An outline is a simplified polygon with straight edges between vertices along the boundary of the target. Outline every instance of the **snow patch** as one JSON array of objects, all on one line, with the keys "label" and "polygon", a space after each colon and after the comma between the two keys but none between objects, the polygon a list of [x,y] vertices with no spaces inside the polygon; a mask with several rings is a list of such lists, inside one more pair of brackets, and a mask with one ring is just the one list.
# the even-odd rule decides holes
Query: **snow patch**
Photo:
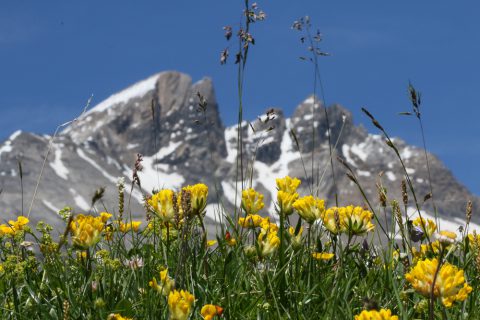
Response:
[{"label": "snow patch", "polygon": [[124,103],[128,102],[131,98],[142,97],[150,91],[155,89],[156,82],[160,74],[156,74],[142,81],[138,82],[123,90],[111,96],[105,100],[98,104],[86,113],[86,115],[95,112],[101,112],[106,110],[112,106],[117,104]]},{"label": "snow patch", "polygon": [[69,179],[68,178],[69,171],[62,161],[61,158],[62,154],[62,150],[60,148],[56,148],[55,151],[54,157],[55,155],[55,157],[53,162],[49,163],[50,166],[59,177],[65,180]]},{"label": "snow patch", "polygon": [[105,169],[100,166],[93,160],[87,156],[83,150],[79,149],[77,149],[77,153],[82,159],[86,161],[92,166],[100,172],[101,172],[103,176],[113,183],[115,183],[117,182],[117,178],[107,173]]},{"label": "snow patch", "polygon": [[72,188],[70,188],[69,191],[72,195],[74,197],[74,201],[75,203],[80,209],[85,210],[89,210],[90,208],[90,206],[87,201]]},{"label": "snow patch", "polygon": [[395,175],[392,171],[389,171],[385,172],[385,174],[390,181],[395,181],[397,180]]},{"label": "snow patch", "polygon": [[371,175],[371,173],[369,171],[357,170],[357,174],[360,176],[370,177]]},{"label": "snow patch", "polygon": [[[224,196],[230,204],[235,205],[235,193],[236,195],[235,185],[232,185],[231,183],[224,181],[222,181],[221,184],[223,190]],[[241,200],[241,190],[239,190],[237,197],[237,202],[238,204]],[[239,189],[241,189],[240,184],[239,185]]]},{"label": "snow patch", "polygon": [[58,213],[60,210],[60,209],[56,207],[50,202],[46,200],[42,200],[43,204],[49,209],[53,211],[54,213]]},{"label": "snow patch", "polygon": [[411,168],[406,168],[406,172],[410,175],[414,174],[415,173],[415,169]]}]

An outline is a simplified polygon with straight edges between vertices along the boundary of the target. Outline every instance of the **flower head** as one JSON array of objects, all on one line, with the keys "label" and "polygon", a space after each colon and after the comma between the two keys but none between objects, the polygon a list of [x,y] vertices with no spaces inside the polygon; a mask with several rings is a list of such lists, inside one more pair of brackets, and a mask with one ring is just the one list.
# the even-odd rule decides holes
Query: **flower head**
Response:
[{"label": "flower head", "polygon": [[316,221],[314,220],[320,219],[325,210],[324,200],[314,197],[310,195],[300,198],[293,203],[293,207],[298,213],[302,218],[310,224]]},{"label": "flower head", "polygon": [[255,214],[249,214],[245,217],[243,217],[239,218],[238,223],[241,227],[246,228],[253,228],[260,227],[260,226],[264,220],[264,218],[259,215]]},{"label": "flower head", "polygon": [[437,227],[434,221],[430,219],[428,219],[417,217],[416,219],[412,221],[412,225],[421,229],[424,233],[421,238],[422,239],[426,238],[425,237],[425,233],[430,238],[437,229]]},{"label": "flower head", "polygon": [[170,315],[170,320],[185,320],[189,317],[195,297],[187,291],[182,290],[180,291],[174,290],[169,293],[168,298],[168,304]]},{"label": "flower head", "polygon": [[216,316],[221,316],[223,313],[223,308],[219,306],[210,304],[207,304],[202,307],[200,312],[202,316],[205,320],[211,320]]},{"label": "flower head", "polygon": [[189,185],[182,188],[182,190],[188,192],[190,195],[191,210],[193,215],[197,215],[203,213],[207,203],[208,192],[208,188],[205,184],[199,183],[201,184]]},{"label": "flower head", "polygon": [[301,248],[302,244],[302,239],[303,227],[300,227],[297,234],[295,234],[295,230],[296,231],[294,227],[290,226],[288,230],[288,232],[290,236],[291,244],[294,250]]},{"label": "flower head", "polygon": [[373,215],[369,210],[365,210],[361,207],[348,206],[346,207],[333,207],[326,210],[322,217],[323,222],[325,227],[333,234],[344,233],[348,233],[352,235],[359,235],[373,230],[375,226],[371,222]]},{"label": "flower head", "polygon": [[299,197],[298,193],[290,193],[279,190],[277,194],[277,200],[280,210],[280,214],[286,215],[290,215],[293,211],[293,204]]},{"label": "flower head", "polygon": [[[464,271],[449,263],[445,262],[440,268],[434,286],[433,292],[435,297],[440,297],[443,304],[447,307],[451,307],[452,303],[456,301],[464,301],[472,290],[472,288],[465,282]],[[412,270],[405,275],[406,280],[411,283],[414,289],[419,293],[426,297],[429,297],[432,289],[432,285],[438,266],[438,261],[436,258],[431,260],[427,259],[418,262]]]},{"label": "flower head", "polygon": [[242,207],[248,215],[249,214],[255,214],[259,212],[264,206],[263,199],[264,198],[263,194],[257,192],[252,188],[245,190],[242,191]]},{"label": "flower head", "polygon": [[442,244],[446,246],[455,243],[455,242],[457,235],[456,233],[449,231],[441,231],[439,232],[434,234],[436,239]]},{"label": "flower head", "polygon": [[174,288],[175,284],[174,280],[169,277],[168,274],[168,269],[163,269],[165,270],[160,271],[160,283],[157,283],[157,281],[155,277],[149,282],[149,286],[156,290],[158,292],[165,296],[169,295],[172,289]]},{"label": "flower head", "polygon": [[169,189],[163,189],[158,192],[148,199],[148,203],[151,207],[156,215],[164,222],[172,222],[175,216],[174,195],[173,191]]},{"label": "flower head", "polygon": [[18,216],[16,221],[12,220],[9,220],[8,224],[4,224],[0,225],[0,236],[8,235],[9,236],[13,236],[17,234],[20,231],[24,230],[25,226],[29,223],[29,219],[23,216]]},{"label": "flower head", "polygon": [[277,232],[273,232],[269,231],[266,229],[262,229],[258,236],[258,242],[260,255],[263,257],[271,255],[277,250],[280,244],[280,238],[278,237]]},{"label": "flower head", "polygon": [[129,223],[123,223],[121,220],[119,223],[119,228],[120,232],[125,233],[133,229],[134,232],[138,232],[140,224],[143,222],[139,221],[133,221]]},{"label": "flower head", "polygon": [[130,318],[124,317],[122,315],[118,314],[112,314],[114,313],[110,314],[107,318],[107,320],[131,320],[134,318]]},{"label": "flower head", "polygon": [[357,320],[399,320],[398,316],[394,315],[391,314],[391,310],[387,309],[381,309],[380,311],[374,310],[363,310],[360,314],[356,315],[354,319]]},{"label": "flower head", "polygon": [[333,253],[321,252],[314,252],[313,254],[312,252],[312,257],[317,260],[322,260],[326,261],[331,260],[334,256],[334,254]]},{"label": "flower head", "polygon": [[86,215],[80,214],[71,222],[69,228],[72,236],[73,244],[79,248],[86,249],[95,245],[99,241],[101,237],[101,233],[104,229],[107,215],[103,215],[96,217],[90,215]]},{"label": "flower head", "polygon": [[301,182],[298,178],[292,178],[288,176],[287,176],[283,178],[277,178],[276,181],[277,189],[286,193],[290,193],[291,194],[296,193],[296,191]]}]

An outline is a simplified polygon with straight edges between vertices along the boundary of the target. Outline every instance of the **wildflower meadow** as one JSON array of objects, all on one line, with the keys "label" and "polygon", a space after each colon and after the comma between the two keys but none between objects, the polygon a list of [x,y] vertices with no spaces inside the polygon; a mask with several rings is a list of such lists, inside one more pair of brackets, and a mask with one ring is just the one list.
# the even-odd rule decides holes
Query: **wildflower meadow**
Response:
[{"label": "wildflower meadow", "polygon": [[[298,189],[309,182],[302,177],[280,176],[276,178],[276,197],[270,211],[261,191],[252,187],[251,162],[242,156],[242,134],[238,135],[236,208],[222,212],[215,233],[205,223],[206,208],[216,189],[201,182],[175,189],[142,190],[136,171],[141,169],[141,157],[133,171],[133,181],[130,186],[120,177],[116,186],[118,197],[116,207],[77,212],[68,206],[58,212],[64,222],[63,230],[55,230],[43,221],[33,226],[27,214],[0,225],[0,319],[166,319],[175,320],[198,319],[384,319],[480,319],[479,297],[480,235],[468,230],[473,208],[467,204],[463,231],[441,229],[436,220],[422,217],[422,202],[418,200],[407,169],[400,184],[402,199],[390,198],[385,189],[378,187],[378,198],[341,206],[335,198],[321,199],[314,188]],[[258,6],[246,0],[240,29],[224,28],[227,40],[237,38],[239,46],[235,56],[238,73],[239,103],[238,114],[239,128],[243,120],[242,98],[246,64],[255,42],[252,31],[256,23],[261,23],[268,17]],[[293,29],[305,34],[304,39],[309,44],[308,57],[315,75],[319,76],[318,60],[327,54],[319,49],[320,34],[311,33],[311,21],[306,17],[294,22]],[[143,193],[144,219],[134,221],[129,203],[134,187]],[[333,153],[334,141],[330,141],[330,166],[337,162],[362,194],[364,189],[348,164]],[[386,130],[368,110],[363,111],[382,134],[387,146],[403,160]],[[410,85],[409,90],[413,112],[421,122],[419,93]],[[421,215],[413,221],[407,216],[407,203],[413,199]],[[230,52],[222,51],[221,64],[228,62]],[[92,204],[103,196],[98,193]],[[208,108],[207,102],[203,101],[201,107]]]}]

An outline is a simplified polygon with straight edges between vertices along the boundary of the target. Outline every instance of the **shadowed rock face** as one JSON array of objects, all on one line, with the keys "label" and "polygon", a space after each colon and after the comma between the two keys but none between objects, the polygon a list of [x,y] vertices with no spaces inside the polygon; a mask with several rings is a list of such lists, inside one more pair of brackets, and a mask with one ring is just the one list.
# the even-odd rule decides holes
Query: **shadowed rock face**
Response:
[{"label": "shadowed rock face", "polygon": [[[143,191],[136,188],[132,194],[131,208],[134,218],[145,217],[141,199],[154,189],[177,188],[183,185],[204,182],[211,188],[207,215],[213,227],[214,213],[220,203],[229,213],[234,209],[236,181],[239,188],[241,178],[238,174],[242,167],[247,184],[251,178],[253,187],[265,192],[266,208],[264,214],[275,213],[270,201],[275,198],[275,179],[286,175],[297,176],[303,181],[300,192],[306,195],[313,190],[333,206],[336,193],[340,205],[366,203],[357,187],[345,174],[346,169],[335,158],[342,157],[356,176],[371,203],[377,204],[376,182],[388,189],[388,199],[401,199],[400,185],[405,173],[392,149],[388,147],[380,136],[370,134],[362,127],[354,126],[351,113],[338,104],[325,108],[315,97],[309,97],[298,106],[291,118],[285,118],[280,109],[270,109],[253,122],[241,124],[243,158],[237,162],[238,126],[225,128],[220,118],[212,82],[207,78],[194,83],[188,75],[175,72],[163,72],[142,81],[112,96],[92,109],[53,140],[31,213],[32,221],[43,220],[58,227],[65,226],[55,212],[67,205],[75,208],[77,213],[91,210],[91,198],[98,187],[106,187],[104,201],[95,205],[97,210],[115,212],[117,208],[116,182],[118,177],[126,177],[127,185],[131,183],[132,170],[137,154],[142,153],[144,170],[140,174]],[[36,184],[52,137],[17,132],[0,145],[0,204],[6,220],[21,213],[27,214]],[[449,220],[463,219],[465,204],[470,198],[477,207],[480,201],[455,179],[449,170],[434,156],[429,154],[435,203],[442,218]],[[423,151],[396,138],[395,143],[399,149],[420,201],[430,190]],[[207,100],[207,109],[200,108],[198,92]],[[334,176],[331,171],[329,140],[332,145]],[[433,201],[429,199],[422,207],[430,213]],[[19,161],[22,167],[23,205],[20,178]]]}]

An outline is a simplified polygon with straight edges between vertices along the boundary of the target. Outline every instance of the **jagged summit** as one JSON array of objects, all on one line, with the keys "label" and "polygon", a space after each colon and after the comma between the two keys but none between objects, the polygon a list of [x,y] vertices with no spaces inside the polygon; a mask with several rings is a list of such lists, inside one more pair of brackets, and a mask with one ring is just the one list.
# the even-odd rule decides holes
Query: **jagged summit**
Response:
[{"label": "jagged summit", "polygon": [[[217,211],[221,208],[231,209],[235,202],[235,193],[237,165],[238,126],[225,127],[220,118],[213,83],[208,77],[194,83],[189,75],[173,71],[158,73],[111,96],[95,106],[58,136],[53,143],[32,213],[33,221],[41,219],[53,224],[62,223],[54,212],[67,205],[75,207],[77,212],[88,211],[91,205],[91,198],[97,188],[106,187],[104,206],[111,211],[117,211],[115,183],[119,177],[126,177],[129,183],[137,153],[143,154],[143,170],[140,174],[143,190],[132,193],[132,212],[135,217],[143,217],[142,197],[154,189],[177,188],[185,184],[205,182],[211,189],[207,216],[211,221],[218,220]],[[334,188],[330,162],[329,139],[333,146],[333,157],[342,156],[365,187],[365,193],[374,203],[377,199],[375,183],[380,182],[388,189],[388,196],[399,198],[400,183],[403,178],[402,168],[393,152],[378,135],[369,134],[363,127],[354,125],[351,111],[337,104],[327,107],[317,98],[309,95],[295,110],[291,118],[286,118],[280,108],[270,109],[262,116],[250,122],[245,121],[241,126],[244,172],[247,177],[253,174],[253,186],[264,193],[269,213],[273,214],[273,204],[269,201],[275,197],[275,178],[287,175],[296,176],[303,180],[301,193],[308,194],[312,182],[319,195],[329,200],[337,193],[340,204],[363,204],[363,199],[354,184],[345,176],[345,169],[334,160],[334,171],[337,183]],[[17,131],[0,145],[0,205],[7,214],[6,219],[27,209],[51,138]],[[480,201],[458,182],[436,157],[430,156],[435,201],[445,221],[459,224],[466,201],[471,198],[478,205]],[[423,151],[395,139],[420,198],[429,192]],[[22,161],[24,191],[23,206],[18,168],[18,160]],[[207,109],[200,109],[198,92],[207,100]],[[432,203],[426,203],[424,207],[428,211]],[[312,173],[312,156],[314,160]]]}]

